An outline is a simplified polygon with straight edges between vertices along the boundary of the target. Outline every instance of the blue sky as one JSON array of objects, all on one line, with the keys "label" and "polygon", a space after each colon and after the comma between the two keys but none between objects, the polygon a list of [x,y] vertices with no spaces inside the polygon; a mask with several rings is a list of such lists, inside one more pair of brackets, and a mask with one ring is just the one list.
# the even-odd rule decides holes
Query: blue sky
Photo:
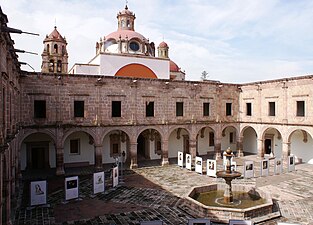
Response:
[{"label": "blue sky", "polygon": [[[135,29],[157,45],[164,40],[170,47],[170,58],[178,64],[186,73],[186,80],[199,80],[203,70],[207,71],[210,79],[223,82],[242,83],[313,74],[313,1],[308,0],[189,0],[128,0],[129,9],[136,14]],[[117,29],[116,13],[125,7],[125,1],[121,0],[13,0],[1,0],[0,4],[4,13],[8,16],[9,22],[8,26],[41,34],[39,37],[26,35],[11,34],[17,48],[39,53],[39,56],[20,54],[20,61],[25,61],[34,67],[36,71],[40,71],[44,35],[51,33],[56,22],[59,31],[68,40],[69,68],[75,63],[87,63],[95,54],[95,44],[100,38],[109,34]],[[26,66],[22,67],[26,70],[31,70]]]}]

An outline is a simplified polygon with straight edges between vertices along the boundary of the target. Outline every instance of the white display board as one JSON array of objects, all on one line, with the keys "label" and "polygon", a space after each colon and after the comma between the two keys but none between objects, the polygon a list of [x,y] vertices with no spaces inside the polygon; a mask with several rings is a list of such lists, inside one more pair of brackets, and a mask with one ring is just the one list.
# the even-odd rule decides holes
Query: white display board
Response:
[{"label": "white display board", "polygon": [[159,220],[155,221],[144,221],[140,222],[140,225],[163,225],[164,224],[163,221]]},{"label": "white display board", "polygon": [[288,158],[288,171],[290,172],[295,170],[295,156],[294,155],[290,155]]},{"label": "white display board", "polygon": [[245,161],[244,168],[244,177],[246,178],[250,178],[254,177],[254,162],[252,161]]},{"label": "white display board", "polygon": [[260,164],[261,172],[261,176],[268,176],[269,174],[269,160],[265,159],[266,160],[261,160]]},{"label": "white display board", "polygon": [[217,167],[217,165],[216,160],[207,159],[207,175],[212,177],[216,177]]},{"label": "white display board", "polygon": [[237,171],[237,163],[234,161],[232,161],[231,164],[231,171]]},{"label": "white display board", "polygon": [[229,220],[229,225],[253,225],[254,223],[252,221],[248,220]]},{"label": "white display board", "polygon": [[188,225],[209,225],[211,224],[210,219],[188,219]]},{"label": "white display board", "polygon": [[281,158],[276,158],[275,161],[274,170],[275,176],[277,174],[281,174],[282,172],[282,162]]},{"label": "white display board", "polygon": [[47,181],[34,181],[30,183],[30,204],[31,206],[42,205],[47,203]]},{"label": "white display board", "polygon": [[117,166],[113,168],[112,171],[112,186],[115,187],[118,185],[119,181],[119,179],[118,166]]},{"label": "white display board", "polygon": [[192,159],[191,154],[186,154],[186,168],[189,170],[193,169],[192,168]]},{"label": "white display board", "polygon": [[184,162],[183,157],[183,152],[178,151],[178,166],[183,167],[183,160]]},{"label": "white display board", "polygon": [[104,172],[97,172],[99,173],[94,173],[93,176],[93,193],[95,194],[99,193],[104,192],[105,188],[105,176]]},{"label": "white display board", "polygon": [[202,162],[203,162],[202,158],[200,157],[196,157],[195,162],[195,172],[202,174],[203,170]]},{"label": "white display board", "polygon": [[79,197],[79,180],[78,176],[73,176],[75,177],[69,177],[65,178],[65,198],[66,200],[75,199]]}]

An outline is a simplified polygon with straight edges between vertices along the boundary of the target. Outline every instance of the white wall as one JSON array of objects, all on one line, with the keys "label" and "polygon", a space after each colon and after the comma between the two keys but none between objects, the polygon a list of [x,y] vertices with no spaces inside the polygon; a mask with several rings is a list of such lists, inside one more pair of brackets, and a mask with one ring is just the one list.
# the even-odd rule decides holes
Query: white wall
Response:
[{"label": "white wall", "polygon": [[[102,163],[104,164],[111,163],[115,163],[115,159],[114,158],[110,156],[110,134],[114,133],[115,132],[111,132],[107,135],[106,135],[103,141],[102,158]],[[126,142],[121,142],[121,154],[124,150],[125,152],[125,160],[126,160],[128,156],[127,153],[127,142],[125,141]]]},{"label": "white wall", "polygon": [[209,133],[214,131],[208,128],[205,128],[204,135],[204,136],[205,137],[201,138],[201,134],[199,133],[197,142],[198,144],[198,149],[199,155],[205,155],[209,152],[214,152],[214,146],[209,146]]},{"label": "white wall", "polygon": [[[87,134],[83,132],[76,132],[72,134],[65,140],[64,147],[64,163],[89,162],[89,165],[94,165],[94,161],[95,155],[94,146],[93,144],[89,145],[89,138]],[[80,139],[80,154],[70,154],[70,140],[73,139]]]},{"label": "white wall", "polygon": [[181,130],[180,135],[180,139],[177,139],[177,129],[170,134],[169,139],[169,153],[168,157],[171,158],[177,157],[178,153],[178,151],[182,151],[183,153],[183,135],[188,135],[187,131],[186,131],[183,129]]},{"label": "white wall", "polygon": [[161,155],[156,154],[155,151],[155,141],[149,141],[150,145],[150,154],[149,154],[151,159],[153,160],[154,159],[160,159],[161,157]]},{"label": "white wall", "polygon": [[[238,134],[236,133],[236,129],[232,127],[227,127],[224,133],[225,134],[224,138],[222,135],[221,144],[221,150],[222,152],[226,150],[228,147],[233,151],[237,151],[237,136]],[[229,142],[230,138],[230,133],[233,132],[234,134],[233,138],[233,143],[231,143]]]},{"label": "white wall", "polygon": [[148,57],[132,56],[115,55],[107,54],[101,54],[100,57],[100,74],[111,76],[114,76],[120,68],[124,67],[126,65],[134,63],[141,64],[146,66],[152,70],[157,76],[160,79],[169,79],[169,58],[168,60],[157,58]]},{"label": "white wall", "polygon": [[100,66],[99,65],[95,65],[79,64],[75,64],[69,72],[69,74],[82,74],[91,75],[95,75],[99,74],[99,70]]},{"label": "white wall", "polygon": [[294,154],[296,157],[301,158],[303,162],[307,162],[311,159],[313,159],[313,141],[312,137],[308,134],[307,139],[308,139],[306,143],[304,142],[303,141],[303,135],[301,130],[294,132],[291,137],[291,147],[290,145],[291,150],[291,154]]}]

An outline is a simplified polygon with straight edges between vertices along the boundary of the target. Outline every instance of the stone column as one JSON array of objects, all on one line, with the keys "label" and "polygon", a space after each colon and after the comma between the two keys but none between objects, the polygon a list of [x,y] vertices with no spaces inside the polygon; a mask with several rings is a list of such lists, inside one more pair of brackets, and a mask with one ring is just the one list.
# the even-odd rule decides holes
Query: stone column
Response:
[{"label": "stone column", "polygon": [[11,219],[11,194],[10,179],[8,178],[7,177],[4,181],[5,194],[4,199],[6,199],[5,206],[6,204],[5,208],[6,206],[5,215],[6,213],[5,225],[10,225],[12,224]]},{"label": "stone column", "polygon": [[64,148],[62,147],[57,147],[56,152],[56,175],[61,176],[59,175],[63,175],[65,174],[64,167]]},{"label": "stone column", "polygon": [[193,160],[196,156],[196,152],[197,154],[196,149],[197,141],[193,139],[190,139],[189,142],[189,151],[192,157]]},{"label": "stone column", "polygon": [[215,159],[217,160],[221,159],[221,140],[220,138],[216,138],[215,140],[215,144],[214,148],[215,152]]},{"label": "stone column", "polygon": [[162,146],[161,145],[162,151],[162,162],[161,164],[162,166],[169,165],[168,156],[168,140],[162,140],[161,144]]},{"label": "stone column", "polygon": [[96,170],[101,170],[103,168],[102,165],[102,153],[103,145],[96,145],[94,146],[95,148],[95,166]]},{"label": "stone column", "polygon": [[3,195],[4,181],[3,166],[3,155],[4,154],[0,153],[0,223],[2,220],[3,214],[2,216],[3,210],[3,204],[2,206],[3,199]]},{"label": "stone column", "polygon": [[131,169],[138,168],[137,159],[137,142],[130,142],[130,156],[131,162],[130,167]]},{"label": "stone column", "polygon": [[262,139],[257,139],[257,143],[258,155],[261,159],[264,159],[264,140]]},{"label": "stone column", "polygon": [[242,157],[244,156],[243,151],[243,136],[240,136],[237,141],[237,157]]}]

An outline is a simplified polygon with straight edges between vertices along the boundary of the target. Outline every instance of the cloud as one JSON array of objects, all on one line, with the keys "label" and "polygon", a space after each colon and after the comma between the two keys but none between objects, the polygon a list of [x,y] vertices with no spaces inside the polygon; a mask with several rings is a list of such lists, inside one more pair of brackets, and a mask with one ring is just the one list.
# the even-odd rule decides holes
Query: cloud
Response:
[{"label": "cloud", "polygon": [[[210,79],[215,79],[225,82],[242,82],[269,79],[312,73],[313,69],[312,45],[313,33],[312,29],[313,25],[313,2],[308,0],[296,1],[262,0],[236,0],[232,1],[224,0],[217,1],[189,0],[165,0],[149,1],[131,0],[128,8],[136,14],[135,29],[157,45],[164,39],[169,45],[171,59],[177,63],[187,74],[187,80],[199,80],[203,70],[209,72]],[[43,47],[42,42],[46,34],[52,32],[55,20],[59,31],[68,40],[69,68],[76,62],[87,63],[95,54],[95,43],[102,37],[116,30],[117,26],[116,13],[125,7],[124,1],[76,0],[35,0],[31,1],[23,0],[3,0],[2,9],[9,17],[9,26],[28,31],[40,33],[40,37],[12,34],[16,48],[38,52],[39,56],[20,54],[20,61],[26,61],[40,72],[41,58]]]}]

